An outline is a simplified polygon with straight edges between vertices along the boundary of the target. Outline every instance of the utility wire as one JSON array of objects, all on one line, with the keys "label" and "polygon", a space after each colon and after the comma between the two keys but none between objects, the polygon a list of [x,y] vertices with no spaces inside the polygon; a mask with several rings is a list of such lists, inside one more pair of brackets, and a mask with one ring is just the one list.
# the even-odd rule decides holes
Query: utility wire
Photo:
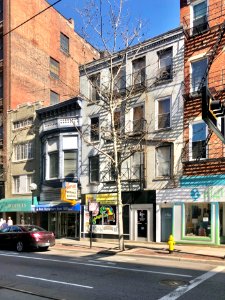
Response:
[{"label": "utility wire", "polygon": [[41,11],[36,14],[30,18],[20,24],[6,33],[2,35],[4,36],[12,32],[18,28],[25,24],[37,16],[41,14],[58,3],[62,1],[63,0],[59,0],[57,1],[51,5],[48,6],[48,7]]}]

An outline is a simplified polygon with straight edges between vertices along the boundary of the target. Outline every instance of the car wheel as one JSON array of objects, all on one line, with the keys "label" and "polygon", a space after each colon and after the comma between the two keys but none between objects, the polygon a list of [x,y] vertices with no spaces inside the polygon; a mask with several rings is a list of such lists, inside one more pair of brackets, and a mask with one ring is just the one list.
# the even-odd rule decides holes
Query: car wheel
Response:
[{"label": "car wheel", "polygon": [[24,245],[22,241],[18,241],[16,245],[16,248],[17,252],[22,252],[24,249]]},{"label": "car wheel", "polygon": [[47,251],[49,247],[47,246],[45,247],[41,247],[41,251]]}]

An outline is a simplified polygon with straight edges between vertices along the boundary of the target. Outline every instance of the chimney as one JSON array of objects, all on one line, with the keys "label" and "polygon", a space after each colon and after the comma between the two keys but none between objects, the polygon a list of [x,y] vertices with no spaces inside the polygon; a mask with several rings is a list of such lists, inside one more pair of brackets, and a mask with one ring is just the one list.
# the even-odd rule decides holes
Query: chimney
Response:
[{"label": "chimney", "polygon": [[71,18],[69,19],[68,20],[71,28],[74,29],[75,25],[74,24],[74,19]]}]

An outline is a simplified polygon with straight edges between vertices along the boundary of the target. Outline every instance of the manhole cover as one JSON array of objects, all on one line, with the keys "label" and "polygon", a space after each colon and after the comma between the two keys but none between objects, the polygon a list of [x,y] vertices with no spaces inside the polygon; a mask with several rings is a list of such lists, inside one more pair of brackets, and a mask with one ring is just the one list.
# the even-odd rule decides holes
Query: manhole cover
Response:
[{"label": "manhole cover", "polygon": [[161,284],[173,287],[176,287],[188,284],[189,283],[188,281],[178,280],[172,280],[164,279],[166,280],[161,280],[160,282]]}]

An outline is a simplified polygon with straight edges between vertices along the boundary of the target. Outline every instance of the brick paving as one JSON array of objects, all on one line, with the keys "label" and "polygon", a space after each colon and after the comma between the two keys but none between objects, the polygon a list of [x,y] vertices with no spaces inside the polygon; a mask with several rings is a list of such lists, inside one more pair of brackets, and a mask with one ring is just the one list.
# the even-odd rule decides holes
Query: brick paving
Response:
[{"label": "brick paving", "polygon": [[67,241],[57,241],[54,250],[71,251],[82,253],[82,255],[98,254],[117,255],[133,255],[149,257],[155,258],[183,260],[203,261],[220,263],[225,264],[224,253],[225,255],[225,247],[211,247],[196,245],[192,246],[188,245],[177,246],[171,254],[169,253],[167,245],[160,245],[154,244],[148,245],[136,244],[132,244],[126,245],[126,250],[121,252],[116,244],[117,243],[106,243],[102,242],[94,243],[90,249],[90,244],[86,241],[87,242],[77,241]]}]

